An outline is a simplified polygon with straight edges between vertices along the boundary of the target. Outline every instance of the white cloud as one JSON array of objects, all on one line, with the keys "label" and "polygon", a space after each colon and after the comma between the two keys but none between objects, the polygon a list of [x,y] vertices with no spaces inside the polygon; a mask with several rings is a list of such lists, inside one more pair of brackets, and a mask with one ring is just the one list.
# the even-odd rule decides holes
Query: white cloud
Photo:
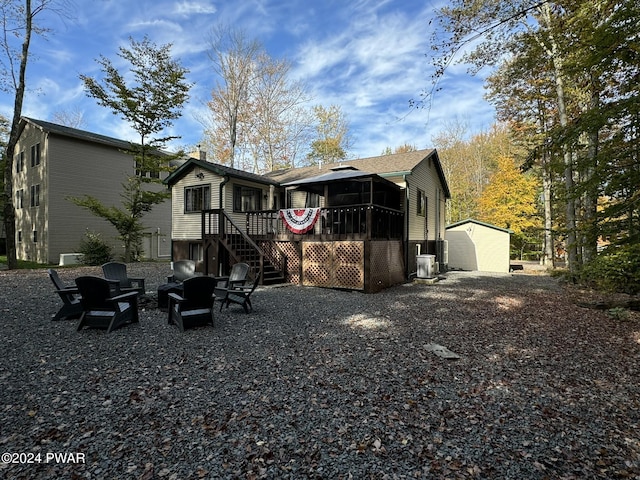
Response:
[{"label": "white cloud", "polygon": [[[306,83],[313,98],[310,104],[339,105],[350,120],[354,139],[353,154],[359,156],[379,155],[384,148],[407,143],[423,148],[430,146],[431,138],[447,121],[457,117],[470,119],[471,128],[488,128],[492,122],[493,111],[482,97],[481,81],[468,76],[464,66],[453,66],[439,84],[442,90],[435,95],[430,109],[409,109],[409,99],[419,99],[419,94],[430,87],[430,63],[425,56],[431,51],[429,19],[434,9],[434,1],[425,3],[421,0],[356,0],[352,2],[301,2],[297,0],[245,0],[238,2],[213,2],[205,0],[141,0],[134,2],[79,2],[75,24],[52,32],[49,42],[34,40],[34,60],[27,71],[31,90],[25,99],[25,109],[30,115],[47,120],[54,111],[83,108],[88,129],[108,135],[131,139],[131,131],[123,121],[85,95],[78,77],[80,73],[98,76],[100,67],[95,61],[101,54],[110,59],[119,68],[124,65],[117,56],[119,46],[127,46],[130,34],[139,39],[146,33],[157,44],[172,43],[172,54],[189,69],[188,80],[195,84],[181,118],[175,125],[175,133],[183,136],[180,144],[195,144],[201,139],[202,127],[196,119],[216,82],[206,51],[211,28],[221,22],[244,31],[248,38],[262,41],[270,54],[276,58],[288,57],[293,63],[292,77]],[[0,104],[4,113],[13,102],[0,92]],[[32,93],[35,86],[40,88],[40,94]]]},{"label": "white cloud", "polygon": [[208,2],[193,2],[183,1],[179,2],[174,6],[173,13],[177,15],[189,16],[194,15],[211,15],[217,13],[217,8],[213,5]]}]

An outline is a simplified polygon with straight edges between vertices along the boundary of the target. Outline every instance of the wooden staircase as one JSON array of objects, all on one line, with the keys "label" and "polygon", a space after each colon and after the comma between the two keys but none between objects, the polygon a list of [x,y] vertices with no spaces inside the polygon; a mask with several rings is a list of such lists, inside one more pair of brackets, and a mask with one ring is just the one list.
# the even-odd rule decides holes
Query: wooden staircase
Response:
[{"label": "wooden staircase", "polygon": [[249,243],[245,241],[245,237],[236,238],[236,235],[225,235],[220,238],[220,243],[234,260],[234,262],[243,262],[248,264],[254,272],[261,272],[260,284],[265,285],[270,285],[284,283],[285,278],[281,270],[276,267],[254,242]]},{"label": "wooden staircase", "polygon": [[251,268],[253,272],[259,272],[260,277],[259,281],[261,285],[271,285],[285,282],[285,276],[283,272],[284,268],[278,268],[256,243],[243,231],[234,222],[224,211],[220,211],[220,231],[218,232],[219,244],[227,251],[234,262],[243,262],[248,264]]}]

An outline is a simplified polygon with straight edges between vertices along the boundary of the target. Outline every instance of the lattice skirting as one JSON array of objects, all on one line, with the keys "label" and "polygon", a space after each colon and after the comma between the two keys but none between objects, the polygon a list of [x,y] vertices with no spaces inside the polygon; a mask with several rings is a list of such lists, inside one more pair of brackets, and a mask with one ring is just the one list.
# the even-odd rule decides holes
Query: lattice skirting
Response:
[{"label": "lattice skirting", "polygon": [[302,242],[302,284],[308,286],[314,286],[364,290],[365,284],[364,266],[365,252],[364,241],[347,241],[343,242]]}]

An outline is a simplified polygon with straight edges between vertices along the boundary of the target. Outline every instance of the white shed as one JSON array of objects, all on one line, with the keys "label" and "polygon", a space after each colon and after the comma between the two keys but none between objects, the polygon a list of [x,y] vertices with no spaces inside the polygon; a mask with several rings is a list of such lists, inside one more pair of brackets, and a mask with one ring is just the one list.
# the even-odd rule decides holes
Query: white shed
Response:
[{"label": "white shed", "polygon": [[501,272],[509,273],[510,267],[510,230],[471,219],[467,219],[450,225],[446,227],[446,238],[448,242],[449,259],[449,269],[456,269],[472,271]]}]

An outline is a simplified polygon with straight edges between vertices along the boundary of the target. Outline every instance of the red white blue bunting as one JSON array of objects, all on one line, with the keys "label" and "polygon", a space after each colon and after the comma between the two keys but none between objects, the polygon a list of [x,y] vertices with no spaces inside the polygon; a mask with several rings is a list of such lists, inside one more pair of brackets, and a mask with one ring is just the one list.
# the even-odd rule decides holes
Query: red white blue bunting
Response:
[{"label": "red white blue bunting", "polygon": [[284,223],[288,230],[296,234],[302,234],[307,232],[313,228],[320,215],[320,208],[306,208],[302,209],[284,209],[280,210],[280,215]]}]

